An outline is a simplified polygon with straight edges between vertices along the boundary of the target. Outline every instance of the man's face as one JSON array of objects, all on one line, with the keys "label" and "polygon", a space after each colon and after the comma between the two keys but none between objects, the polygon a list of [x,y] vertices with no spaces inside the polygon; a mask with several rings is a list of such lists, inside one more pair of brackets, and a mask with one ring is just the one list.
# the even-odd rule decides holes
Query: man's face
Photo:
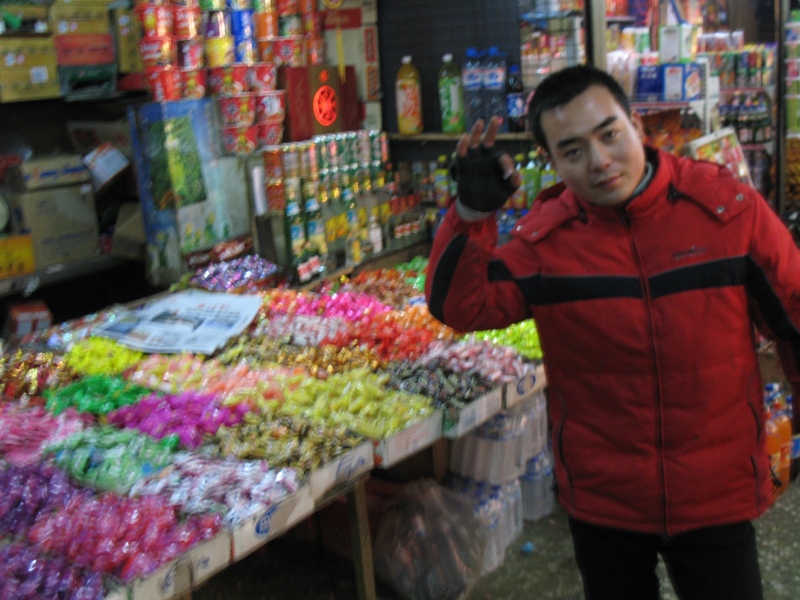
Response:
[{"label": "man's face", "polygon": [[586,201],[603,206],[616,206],[629,198],[643,177],[645,168],[645,152],[642,142],[643,131],[640,116],[635,113],[629,118],[610,92],[604,86],[594,85],[566,104],[543,112],[541,116],[541,125],[547,141],[552,162],[565,184],[579,197]]}]

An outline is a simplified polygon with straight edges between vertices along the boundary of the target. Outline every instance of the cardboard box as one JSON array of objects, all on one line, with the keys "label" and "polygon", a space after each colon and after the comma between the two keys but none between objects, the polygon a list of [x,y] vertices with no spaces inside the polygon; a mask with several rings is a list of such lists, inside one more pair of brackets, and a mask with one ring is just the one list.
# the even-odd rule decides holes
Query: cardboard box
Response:
[{"label": "cardboard box", "polygon": [[54,43],[51,37],[38,38],[26,37],[8,37],[0,36],[0,87],[4,87],[4,84],[18,84],[23,83],[39,85],[57,81],[56,64],[54,53]]},{"label": "cardboard box", "polygon": [[103,6],[64,4],[53,4],[50,10],[50,21],[53,32],[57,34],[85,34],[110,33],[111,29],[108,9]]},{"label": "cardboard box", "polygon": [[89,173],[84,164],[80,155],[72,154],[60,154],[52,156],[38,157],[27,160],[18,165],[8,169],[5,176],[6,181],[15,191],[30,191],[50,187],[74,184],[89,181]]},{"label": "cardboard box", "polygon": [[92,182],[97,192],[101,190],[119,177],[129,166],[130,162],[121,151],[117,149],[109,142],[104,142],[85,156],[84,155],[83,161],[90,173]]},{"label": "cardboard box", "polygon": [[70,34],[53,36],[56,52],[56,58],[58,66],[81,66],[116,63],[113,39],[110,33],[97,33],[93,34]]},{"label": "cardboard box", "polygon": [[444,411],[443,420],[443,437],[450,439],[458,438],[480,425],[499,412],[503,407],[503,387],[501,386],[469,403],[462,410]]},{"label": "cardboard box", "polygon": [[231,551],[233,560],[237,561],[249,554],[273,538],[285,532],[297,523],[312,514],[314,507],[314,503],[309,486],[304,486],[295,494],[268,509],[262,514],[247,520],[232,530],[232,540]]},{"label": "cardboard box", "polygon": [[380,440],[373,440],[374,461],[376,467],[387,468],[414,454],[420,450],[432,444],[442,436],[442,428],[443,418],[442,411],[436,411],[433,415],[388,438]]},{"label": "cardboard box", "polygon": [[5,337],[15,336],[16,337],[22,337],[36,331],[41,331],[50,327],[53,321],[53,316],[46,303],[40,300],[35,300],[22,303],[17,303],[9,305],[5,326]]},{"label": "cardboard box", "polygon": [[8,236],[0,237],[0,279],[4,279],[33,273],[36,268],[34,251],[32,239],[30,235],[12,235]]},{"label": "cardboard box", "polygon": [[36,264],[38,269],[81,261],[97,256],[99,249],[99,233],[92,186],[88,182],[76,185],[50,188],[14,193],[9,199],[17,229],[22,233],[30,233],[33,244]]},{"label": "cardboard box", "polygon": [[695,63],[674,63],[661,65],[662,71],[662,79],[663,101],[688,101],[697,100],[702,97],[702,75],[700,67]]},{"label": "cardboard box", "polygon": [[20,20],[20,27],[12,33],[16,34],[45,34],[49,32],[49,19],[48,10],[49,6],[45,4],[7,4],[3,3],[2,7],[5,12]]},{"label": "cardboard box", "polygon": [[136,24],[136,18],[130,8],[113,8],[111,12],[112,31],[117,45],[117,62],[120,73],[131,73],[144,71],[139,49],[140,29]]},{"label": "cardboard box", "polygon": [[312,471],[309,482],[312,496],[315,502],[328,492],[353,480],[368,472],[373,468],[374,460],[371,441],[367,441],[359,446],[340,456],[321,468]]},{"label": "cardboard box", "polygon": [[330,66],[308,66],[306,67],[284,67],[279,69],[278,80],[278,88],[287,90],[287,96],[292,100],[286,106],[285,134],[288,141],[307,140],[316,135],[340,132],[344,130],[342,114],[343,101],[341,84],[337,68]]},{"label": "cardboard box", "polygon": [[643,102],[659,101],[663,99],[663,86],[662,73],[660,65],[642,65],[637,67],[636,91],[635,100]]},{"label": "cardboard box", "polygon": [[0,103],[58,98],[61,96],[60,84],[57,79],[42,84],[28,83],[21,83],[0,85]]},{"label": "cardboard box", "polygon": [[141,207],[138,203],[131,202],[120,205],[112,239],[111,255],[136,260],[143,260],[146,256],[146,241],[143,217]]},{"label": "cardboard box", "polygon": [[504,408],[507,409],[514,407],[525,399],[546,387],[546,378],[543,364],[539,364],[529,371],[521,378],[517,382],[506,384],[504,396]]}]

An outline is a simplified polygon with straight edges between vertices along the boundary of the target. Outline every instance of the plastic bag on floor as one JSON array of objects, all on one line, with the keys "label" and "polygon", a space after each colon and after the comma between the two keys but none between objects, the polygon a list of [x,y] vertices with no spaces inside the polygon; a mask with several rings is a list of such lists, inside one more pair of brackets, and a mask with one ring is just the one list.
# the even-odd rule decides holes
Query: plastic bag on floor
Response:
[{"label": "plastic bag on floor", "polygon": [[456,493],[428,478],[408,484],[398,496],[393,507],[382,517],[374,547],[374,563],[377,576],[403,598],[410,600],[454,600],[464,595],[480,577],[487,527],[475,515],[472,507]]}]

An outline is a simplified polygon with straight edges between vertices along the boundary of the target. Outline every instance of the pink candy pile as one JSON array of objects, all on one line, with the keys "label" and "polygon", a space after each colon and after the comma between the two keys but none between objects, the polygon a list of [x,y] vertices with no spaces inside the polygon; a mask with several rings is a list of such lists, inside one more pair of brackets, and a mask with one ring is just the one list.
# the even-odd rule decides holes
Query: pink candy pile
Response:
[{"label": "pink candy pile", "polygon": [[20,466],[33,464],[41,459],[43,447],[59,442],[72,434],[82,430],[92,422],[91,415],[80,414],[72,407],[56,417],[42,407],[25,408],[11,404],[0,405],[0,431],[4,433],[0,437],[0,454],[6,458],[9,463]]},{"label": "pink candy pile", "polygon": [[167,499],[159,496],[149,496],[131,499],[108,493],[88,500],[84,498],[69,501],[60,510],[41,516],[28,532],[29,539],[41,549],[63,555],[78,565],[88,567],[97,572],[111,574],[129,582],[134,577],[148,575],[160,566],[182,554],[197,543],[215,536],[221,528],[220,516],[213,514],[191,517],[182,523]]},{"label": "pink candy pile", "polygon": [[157,439],[161,439],[169,435],[177,435],[182,445],[189,449],[194,449],[201,445],[204,434],[215,434],[221,425],[232,426],[241,422],[243,414],[248,411],[247,405],[226,406],[221,403],[217,395],[189,391],[178,394],[161,396],[156,394],[144,397],[134,405],[124,406],[108,414],[108,420],[110,424],[128,428],[135,428]]},{"label": "pink candy pile", "polygon": [[476,371],[482,376],[496,384],[516,381],[524,375],[528,365],[517,351],[509,347],[499,346],[487,341],[463,341],[455,343],[438,341],[430,344],[423,356],[419,359],[422,364],[429,364],[440,359],[445,361],[448,367],[456,371]]}]

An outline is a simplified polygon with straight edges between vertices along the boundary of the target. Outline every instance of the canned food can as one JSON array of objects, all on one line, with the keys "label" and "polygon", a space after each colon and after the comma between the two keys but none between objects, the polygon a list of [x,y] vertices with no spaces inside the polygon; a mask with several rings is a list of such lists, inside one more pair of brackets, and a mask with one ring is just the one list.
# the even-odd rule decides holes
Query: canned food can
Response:
[{"label": "canned food can", "polygon": [[221,37],[219,38],[212,38],[206,39],[204,45],[206,67],[211,68],[225,67],[232,65],[234,61],[234,41],[232,37]]},{"label": "canned food can", "polygon": [[202,35],[203,31],[203,14],[199,7],[195,7],[173,6],[173,31],[175,36],[183,38],[198,37]]},{"label": "canned food can", "polygon": [[255,33],[255,38],[271,38],[279,35],[279,20],[278,13],[274,11],[270,12],[258,12],[254,13],[253,18]]},{"label": "canned food can", "polygon": [[268,179],[272,178],[276,179],[283,178],[284,175],[282,163],[282,152],[280,146],[269,146],[264,149],[263,156],[265,173],[265,177]]},{"label": "canned food can", "polygon": [[279,35],[284,37],[301,36],[304,34],[304,28],[302,18],[300,14],[290,14],[292,15],[279,16]]},{"label": "canned food can", "polygon": [[253,38],[254,36],[253,10],[235,10],[230,13],[231,17],[231,27],[233,38],[242,38],[246,37]]},{"label": "canned food can", "polygon": [[253,0],[252,3],[253,8],[256,13],[263,12],[273,12],[277,13],[277,5],[276,0]]},{"label": "canned food can", "polygon": [[205,69],[197,70],[181,70],[182,97],[186,99],[195,99],[204,97],[206,92],[206,84],[207,78]]},{"label": "canned food can", "polygon": [[286,15],[293,14],[300,12],[300,4],[299,0],[276,0],[277,9],[279,14],[282,16]]},{"label": "canned food can", "polygon": [[268,179],[266,185],[267,207],[270,212],[281,212],[285,210],[286,204],[286,198],[283,178]]},{"label": "canned food can", "polygon": [[304,173],[306,177],[310,177],[317,178],[319,173],[319,157],[316,143],[312,142],[308,142],[302,145],[302,149],[300,155],[300,165],[301,173]]},{"label": "canned food can", "polygon": [[241,38],[234,38],[234,64],[253,65],[256,61],[257,52],[255,40],[251,37],[245,37]]},{"label": "canned food can", "polygon": [[204,64],[204,47],[202,38],[185,38],[176,40],[177,54],[177,63],[179,68],[189,70],[196,71],[203,68]]},{"label": "canned food can", "polygon": [[293,144],[285,144],[281,146],[282,150],[282,164],[285,177],[290,178],[295,178],[299,177],[299,157],[297,145],[292,143]]},{"label": "canned food can", "polygon": [[213,10],[205,13],[205,22],[204,31],[206,39],[219,38],[224,38],[232,35],[230,21],[230,17],[228,12],[221,10]]}]

